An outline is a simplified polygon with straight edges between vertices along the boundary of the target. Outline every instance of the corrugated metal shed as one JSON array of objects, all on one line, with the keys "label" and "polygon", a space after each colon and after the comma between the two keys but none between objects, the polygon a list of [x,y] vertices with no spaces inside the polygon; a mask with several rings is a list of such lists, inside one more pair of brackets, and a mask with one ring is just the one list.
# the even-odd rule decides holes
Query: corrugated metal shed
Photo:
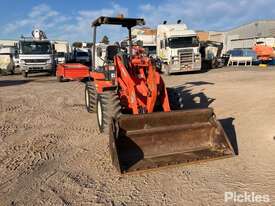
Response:
[{"label": "corrugated metal shed", "polygon": [[237,39],[244,39],[260,37],[275,37],[275,20],[259,20],[239,27],[226,32],[228,36],[232,35],[236,35]]},{"label": "corrugated metal shed", "polygon": [[260,21],[255,21],[224,32],[210,32],[209,37],[209,39],[214,41],[223,42],[224,44],[224,48],[223,52],[225,52],[232,49],[241,48],[252,48],[257,41],[261,40],[265,42],[269,45],[269,42],[273,42],[271,46],[275,47],[275,20],[258,20]]}]

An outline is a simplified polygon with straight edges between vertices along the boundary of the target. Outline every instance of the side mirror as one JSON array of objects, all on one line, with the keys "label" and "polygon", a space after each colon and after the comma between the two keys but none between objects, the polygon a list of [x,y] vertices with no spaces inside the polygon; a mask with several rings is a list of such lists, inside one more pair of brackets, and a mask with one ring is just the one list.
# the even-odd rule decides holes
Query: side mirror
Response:
[{"label": "side mirror", "polygon": [[97,48],[96,52],[98,57],[102,57],[102,48],[101,47],[97,47]]},{"label": "side mirror", "polygon": [[17,50],[16,49],[14,54],[17,59],[19,55]]}]

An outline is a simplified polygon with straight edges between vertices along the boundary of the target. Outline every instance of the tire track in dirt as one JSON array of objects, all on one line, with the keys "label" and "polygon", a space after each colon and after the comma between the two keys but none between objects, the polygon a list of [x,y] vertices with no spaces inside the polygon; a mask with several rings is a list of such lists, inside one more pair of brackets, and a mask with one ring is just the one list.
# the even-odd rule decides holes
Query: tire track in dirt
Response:
[{"label": "tire track in dirt", "polygon": [[20,105],[9,105],[5,107],[4,105],[4,112],[16,112],[17,113],[18,112],[22,112],[24,108],[24,105],[22,104],[18,104]]},{"label": "tire track in dirt", "polygon": [[0,192],[4,188],[9,186],[15,182],[19,178],[24,175],[28,175],[29,174],[38,167],[42,166],[45,163],[52,160],[57,161],[59,158],[59,153],[55,152],[58,142],[61,137],[51,133],[45,134],[41,136],[37,136],[33,141],[27,141],[20,145],[10,146],[0,158],[0,162],[2,163],[0,167],[1,178],[0,179]]},{"label": "tire track in dirt", "polygon": [[9,121],[3,121],[5,122],[0,122],[0,138],[1,136],[0,140],[2,141],[6,139],[4,138],[8,138],[7,137],[16,133],[18,128],[17,127],[16,125]]},{"label": "tire track in dirt", "polygon": [[[178,85],[190,81],[215,83],[211,87],[204,85],[195,88],[190,88],[194,94],[201,92],[208,96],[217,99],[209,106],[214,106],[217,116],[234,117],[238,142],[241,155],[233,159],[214,161],[206,164],[174,168],[168,168],[131,176],[119,176],[111,162],[108,146],[108,137],[100,134],[97,129],[96,115],[86,113],[84,102],[84,85],[76,82],[57,83],[53,77],[39,77],[43,82],[36,82],[37,78],[22,87],[13,86],[1,91],[0,110],[0,124],[13,123],[17,129],[15,133],[10,133],[10,129],[4,128],[2,132],[8,135],[5,141],[1,142],[0,147],[0,204],[9,205],[13,202],[14,205],[106,205],[110,206],[133,205],[155,205],[159,206],[174,205],[223,205],[224,191],[255,191],[261,193],[274,194],[274,181],[272,156],[275,152],[273,141],[269,141],[268,137],[273,137],[272,123],[275,118],[272,112],[264,112],[263,108],[274,109],[272,102],[274,83],[274,72],[245,72],[221,70],[214,70],[207,73],[164,77],[167,86]],[[253,91],[253,95],[247,95],[249,90]],[[257,133],[250,130],[262,130]],[[26,89],[32,94],[25,94]]]}]

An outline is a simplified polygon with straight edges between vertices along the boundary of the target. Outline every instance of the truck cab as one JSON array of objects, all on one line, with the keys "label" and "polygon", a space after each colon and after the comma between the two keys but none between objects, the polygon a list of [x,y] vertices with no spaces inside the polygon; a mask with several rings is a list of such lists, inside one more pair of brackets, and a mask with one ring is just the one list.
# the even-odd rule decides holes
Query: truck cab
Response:
[{"label": "truck cab", "polygon": [[74,59],[76,63],[80,63],[85,65],[89,65],[91,62],[91,57],[88,49],[82,48],[78,48],[74,50]]},{"label": "truck cab", "polygon": [[69,55],[69,43],[66,41],[56,41],[54,42],[53,42],[55,53],[55,59],[58,64],[64,64],[68,62],[70,60]]},{"label": "truck cab", "polygon": [[24,77],[27,77],[29,73],[44,72],[54,73],[55,68],[55,64],[52,45],[50,41],[48,40],[25,39],[20,39],[22,40],[19,40],[19,61],[20,69]]},{"label": "truck cab", "polygon": [[162,69],[164,73],[168,75],[172,73],[180,72],[197,71],[201,70],[201,55],[199,49],[200,47],[198,38],[196,32],[192,30],[188,30],[185,24],[164,24],[158,26],[157,31],[157,56],[161,59],[162,63]]},{"label": "truck cab", "polygon": [[142,46],[145,50],[145,51],[148,55],[149,56],[153,57],[154,59],[156,56],[156,35],[150,34],[152,35],[145,34],[147,35],[143,34],[139,34],[135,36],[134,43],[140,41],[142,42]]}]

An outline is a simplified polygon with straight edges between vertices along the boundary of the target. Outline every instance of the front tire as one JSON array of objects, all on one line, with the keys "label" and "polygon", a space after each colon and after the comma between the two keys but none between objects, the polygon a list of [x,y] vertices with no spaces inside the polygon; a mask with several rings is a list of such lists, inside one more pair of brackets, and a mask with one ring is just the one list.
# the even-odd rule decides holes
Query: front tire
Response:
[{"label": "front tire", "polygon": [[121,113],[121,107],[119,98],[116,92],[114,91],[106,91],[108,92],[104,92],[98,96],[96,106],[98,126],[101,133],[109,134],[110,130],[110,126],[112,119],[112,118],[116,119],[120,117]]},{"label": "front tire", "polygon": [[97,95],[96,88],[94,82],[93,82],[90,81],[85,84],[85,103],[87,111],[91,113],[96,112]]}]

